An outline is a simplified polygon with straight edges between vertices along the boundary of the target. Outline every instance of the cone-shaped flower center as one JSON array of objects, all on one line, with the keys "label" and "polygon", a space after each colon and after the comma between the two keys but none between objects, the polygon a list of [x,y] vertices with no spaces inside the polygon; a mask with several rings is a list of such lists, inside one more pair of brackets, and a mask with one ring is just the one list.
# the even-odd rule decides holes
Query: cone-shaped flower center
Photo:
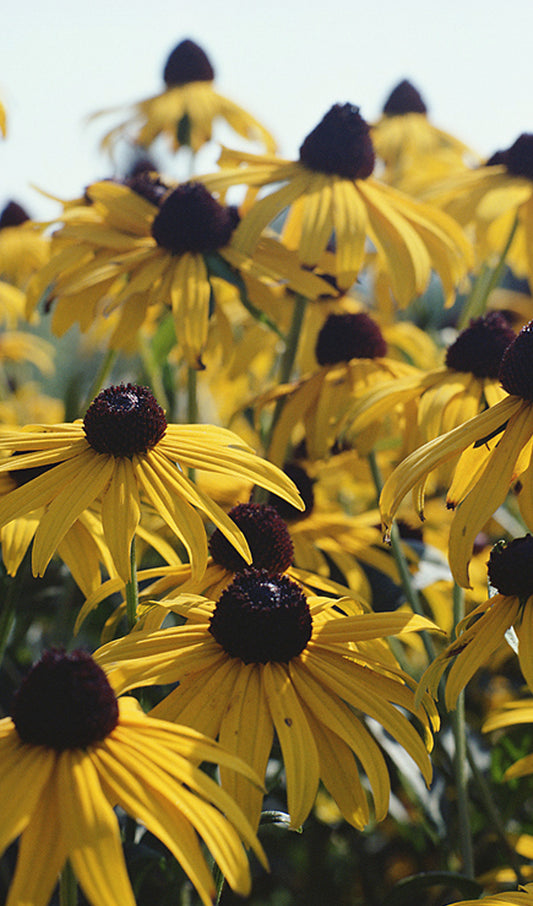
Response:
[{"label": "cone-shaped flower center", "polygon": [[390,116],[398,116],[412,113],[427,114],[427,108],[418,90],[407,80],[403,80],[392,90],[383,107],[383,114]]},{"label": "cone-shaped flower center", "polygon": [[347,362],[354,358],[375,358],[385,356],[387,351],[387,345],[379,327],[373,319],[364,313],[329,315],[319,333],[315,350],[316,358],[320,365],[334,364],[340,362]]},{"label": "cone-shaped flower center", "polygon": [[503,315],[498,312],[492,312],[487,315],[471,321],[470,326],[461,332],[453,344],[448,348],[446,356],[446,367],[456,371],[470,373],[479,378],[497,378],[503,354],[508,345],[514,340],[516,335]]},{"label": "cone-shaped flower center", "polygon": [[305,507],[303,511],[297,509],[282,498],[270,492],[268,496],[268,504],[274,508],[285,522],[293,522],[301,520],[309,516],[313,509],[314,505],[314,500],[313,481],[307,473],[304,468],[296,463],[285,463],[283,470],[296,486],[299,492]]},{"label": "cone-shaped flower center", "polygon": [[517,538],[509,542],[499,542],[492,548],[488,563],[488,573],[491,585],[495,587],[500,594],[507,596],[516,596],[522,599],[526,599],[533,594],[533,536],[529,534],[523,537]]},{"label": "cone-shaped flower center", "polygon": [[3,209],[0,215],[0,230],[4,228],[17,226],[29,220],[29,216],[22,206],[20,206],[17,202],[9,201]]},{"label": "cone-shaped flower center", "polygon": [[167,423],[164,413],[149,389],[129,383],[106,388],[93,400],[86,413],[83,424],[87,440],[96,452],[108,454],[118,457],[131,457],[136,454],[143,454],[152,449],[165,434]]},{"label": "cone-shaped flower center", "polygon": [[210,622],[210,631],[229,656],[239,658],[245,663],[288,662],[304,650],[312,634],[312,618],[305,596],[299,586],[285,576],[272,577],[266,570],[249,569],[238,574],[233,582],[221,595]]},{"label": "cone-shaped flower center", "polygon": [[117,725],[119,716],[117,700],[104,672],[87,653],[78,650],[68,654],[62,651],[52,650],[45,653],[40,661],[36,663],[15,695],[11,713],[17,732],[24,743],[47,746],[61,752],[66,749],[85,748],[106,738]]},{"label": "cone-shaped flower center", "polygon": [[533,134],[523,133],[516,140],[508,149],[497,151],[491,156],[487,162],[487,166],[502,164],[506,166],[507,170],[511,175],[524,177],[533,181]]},{"label": "cone-shaped flower center", "polygon": [[523,328],[510,345],[506,349],[503,355],[499,371],[499,376],[502,386],[509,394],[518,396],[527,401],[533,402],[533,320]]},{"label": "cone-shaped flower center", "polygon": [[152,225],[152,235],[158,245],[176,254],[187,252],[200,253],[214,252],[228,244],[239,220],[237,209],[233,206],[225,207],[218,203],[201,183],[190,182],[179,186],[164,199]]},{"label": "cone-shaped flower center", "polygon": [[305,139],[300,148],[300,162],[313,170],[350,179],[365,179],[370,176],[374,168],[375,156],[368,123],[361,117],[358,107],[350,104],[338,105],[333,106],[311,133]]},{"label": "cone-shaped flower center", "polygon": [[[245,535],[249,545],[253,560],[251,566],[257,569],[265,569],[269,574],[274,575],[284,572],[291,564],[293,555],[293,545],[286,524],[274,507],[260,504],[244,503],[236,506],[229,511],[229,515]],[[216,563],[234,572],[240,572],[248,568],[248,564],[218,528],[210,538],[209,547],[211,555]]]},{"label": "cone-shaped flower center", "polygon": [[213,68],[205,52],[196,43],[189,39],[185,39],[176,46],[170,54],[165,64],[163,76],[165,83],[168,88],[179,86],[192,82],[201,81],[213,81],[215,77]]}]

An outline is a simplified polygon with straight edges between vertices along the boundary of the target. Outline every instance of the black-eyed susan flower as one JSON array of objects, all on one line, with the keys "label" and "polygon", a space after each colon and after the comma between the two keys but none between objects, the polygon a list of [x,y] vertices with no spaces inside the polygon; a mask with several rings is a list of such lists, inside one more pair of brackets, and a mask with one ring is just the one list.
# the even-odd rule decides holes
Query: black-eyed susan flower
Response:
[{"label": "black-eyed susan flower", "polygon": [[376,155],[384,164],[382,178],[388,183],[410,193],[451,174],[466,170],[466,158],[475,159],[467,146],[450,134],[434,125],[429,117],[426,104],[417,88],[405,78],[394,87],[384,104],[381,118],[370,128]]},{"label": "black-eyed susan flower", "polygon": [[50,241],[48,237],[42,235],[30,221],[27,212],[16,201],[10,201],[4,207],[0,215],[0,278],[20,289],[25,288],[31,276],[47,263],[50,253]]},{"label": "black-eyed susan flower", "polygon": [[429,473],[440,465],[460,454],[447,495],[447,505],[455,510],[450,532],[449,557],[451,569],[458,584],[468,587],[468,564],[476,537],[491,516],[505,500],[510,489],[514,484],[521,513],[526,525],[533,530],[533,473],[532,462],[533,438],[533,372],[531,366],[533,346],[533,322],[529,322],[505,350],[500,364],[499,377],[507,396],[499,402],[450,431],[417,449],[401,462],[385,482],[380,503],[385,531],[389,528],[401,501],[411,489],[415,508],[422,519],[425,487]]},{"label": "black-eyed susan flower", "polygon": [[[189,147],[195,152],[212,139],[213,123],[219,119],[224,121],[239,135],[248,140],[261,142],[269,152],[275,150],[276,142],[267,129],[252,115],[232,101],[218,93],[213,86],[215,75],[212,65],[203,49],[190,39],[185,39],[174,48],[166,61],[163,74],[165,89],[162,93],[132,105],[131,112],[125,120],[105,135],[102,144],[102,149],[112,151],[118,139],[125,138],[145,148],[149,147],[160,134],[164,135],[175,152],[182,146]],[[99,111],[95,117],[114,111]]]},{"label": "black-eyed susan flower", "polygon": [[381,422],[397,406],[405,407],[407,403],[415,402],[419,429],[422,442],[429,441],[463,423],[488,407],[496,404],[507,395],[498,378],[501,359],[506,348],[517,336],[503,315],[496,311],[472,322],[445,351],[444,365],[428,372],[415,373],[374,388],[359,399],[351,413],[351,431],[356,434],[374,422]]},{"label": "black-eyed susan flower", "polygon": [[452,665],[446,681],[445,703],[447,708],[454,708],[459,694],[482,664],[487,663],[500,644],[504,641],[506,632],[513,626],[518,640],[518,655],[521,669],[530,687],[533,688],[533,535],[527,535],[508,542],[500,542],[493,547],[488,561],[488,575],[490,583],[497,593],[473,610],[458,626],[457,638],[443,650],[426,670],[420,681],[420,691],[428,690],[435,696],[440,679],[448,667]]},{"label": "black-eyed susan flower", "polygon": [[5,108],[0,100],[0,132],[5,139],[7,132],[7,116]]},{"label": "black-eyed susan flower", "polygon": [[236,548],[247,558],[249,554],[242,534],[218,505],[203,493],[187,476],[187,469],[200,469],[225,474],[245,475],[267,489],[286,496],[297,506],[301,505],[295,487],[278,469],[260,458],[231,431],[207,425],[168,425],[162,409],[148,389],[131,384],[122,384],[104,389],[90,405],[83,420],[55,426],[32,426],[16,431],[6,431],[0,438],[0,449],[10,454],[0,465],[1,472],[37,470],[36,476],[0,497],[0,526],[41,507],[46,508],[35,533],[32,552],[33,574],[42,575],[55,549],[81,514],[95,504],[100,504],[104,536],[118,573],[125,581],[129,581],[131,544],[139,525],[143,503],[150,504],[187,549],[195,576],[203,573],[207,558],[207,541],[201,513],[231,538]]},{"label": "black-eyed susan flower", "polygon": [[[406,305],[426,288],[433,268],[439,275],[447,297],[451,297],[457,283],[467,271],[471,255],[469,244],[461,229],[451,218],[441,216],[442,212],[412,200],[372,177],[375,158],[369,127],[355,106],[336,104],[301,144],[299,160],[293,162],[266,155],[262,156],[223,151],[221,172],[201,178],[211,190],[221,191],[236,183],[256,187],[282,183],[281,187],[255,203],[244,217],[235,233],[235,245],[247,253],[254,249],[264,228],[288,207],[288,211],[281,233],[282,240],[290,249],[297,249],[301,262],[309,268],[319,265],[334,234],[334,276],[342,290],[351,287],[367,260],[367,240],[371,241],[380,256],[381,265],[389,277],[394,296],[399,304]],[[329,258],[325,271],[331,273]]]},{"label": "black-eyed susan flower", "polygon": [[503,253],[507,244],[511,240],[506,256],[506,261],[517,276],[532,278],[533,271],[533,134],[524,133],[507,149],[496,152],[488,161],[486,165],[451,178],[435,189],[428,197],[466,228],[472,227],[475,232],[477,253],[480,260],[492,260]]},{"label": "black-eyed susan flower", "polygon": [[[363,828],[369,820],[369,807],[357,766],[359,762],[371,785],[377,819],[385,817],[389,803],[389,776],[382,753],[364,723],[365,714],[374,718],[407,750],[429,782],[431,770],[425,743],[405,714],[415,714],[410,678],[399,669],[383,638],[431,625],[426,619],[404,614],[364,614],[354,601],[312,597],[307,599],[300,586],[286,576],[273,576],[263,569],[240,572],[216,602],[184,595],[171,605],[188,619],[184,625],[151,633],[139,631],[102,647],[94,657],[106,670],[116,690],[177,681],[179,685],[151,713],[200,729],[220,741],[246,761],[263,778],[276,730],[286,771],[288,808],[292,826],[297,827],[306,819],[315,799],[320,778],[337,802],[346,821]],[[251,784],[227,776],[223,769],[221,783],[232,794],[254,826],[258,823],[262,796]],[[423,707],[416,712],[427,735],[431,722]]]},{"label": "black-eyed susan flower", "polygon": [[250,892],[250,874],[243,844],[252,848],[264,863],[262,852],[249,824],[227,794],[195,765],[204,760],[250,773],[247,767],[201,734],[144,715],[132,698],[118,701],[102,669],[82,650],[68,654],[55,650],[45,653],[26,678],[15,697],[10,716],[0,720],[0,801],[2,805],[0,852],[20,835],[17,865],[6,903],[13,906],[25,903],[46,906],[68,858],[88,900],[95,906],[135,906],[135,899],[127,873],[114,806],[121,806],[128,814],[141,821],[178,859],[206,906],[214,901],[214,883],[198,839],[202,837],[229,883],[242,894]]},{"label": "black-eyed susan flower", "polygon": [[165,315],[171,308],[179,347],[192,368],[203,368],[201,358],[207,339],[210,307],[216,296],[216,278],[241,287],[244,274],[249,279],[285,280],[296,290],[312,297],[322,288],[323,282],[313,274],[302,271],[295,256],[274,239],[265,239],[252,259],[233,245],[232,237],[239,218],[236,207],[221,205],[200,183],[190,182],[171,189],[154,174],[142,174],[125,184],[108,181],[92,184],[85,192],[91,204],[77,205],[64,212],[65,224],[54,233],[54,247],[58,251],[28,286],[28,310],[32,311],[44,294],[54,300],[52,330],[60,336],[76,322],[84,332],[99,318],[118,309],[120,316],[109,342],[112,348],[122,348],[129,343],[154,307]]},{"label": "black-eyed susan flower", "polygon": [[[275,427],[269,453],[272,461],[281,464],[285,461],[289,444],[295,428],[303,425],[307,456],[311,459],[320,459],[328,456],[343,429],[349,422],[349,414],[358,396],[380,382],[393,382],[417,372],[412,367],[400,361],[386,357],[387,345],[378,324],[364,312],[329,315],[319,333],[314,353],[319,366],[315,372],[287,385],[282,385],[264,394],[254,402],[258,408],[283,398],[285,403]],[[371,449],[377,432],[373,428],[357,438],[358,449]]]}]

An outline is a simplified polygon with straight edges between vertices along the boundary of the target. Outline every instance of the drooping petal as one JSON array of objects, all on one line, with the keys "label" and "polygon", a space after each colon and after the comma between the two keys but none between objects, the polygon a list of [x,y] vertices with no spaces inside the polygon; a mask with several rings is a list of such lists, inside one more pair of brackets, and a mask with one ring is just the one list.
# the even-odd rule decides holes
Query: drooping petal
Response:
[{"label": "drooping petal", "polygon": [[[34,906],[47,906],[67,856],[69,843],[68,830],[64,825],[64,818],[59,801],[59,794],[57,772],[55,769],[41,789],[38,804],[32,815],[32,819],[21,838],[16,869],[5,906],[20,906],[25,903]],[[37,754],[42,755],[42,750],[40,746]]]},{"label": "drooping petal", "polygon": [[263,687],[282,751],[287,781],[287,791],[288,807],[292,826],[297,828],[304,822],[312,807],[316,796],[319,780],[319,763],[318,754],[310,728],[301,705],[291,683],[287,668],[280,664],[268,663],[261,667]]},{"label": "drooping petal", "polygon": [[57,768],[58,805],[63,832],[68,842],[68,855],[75,873],[87,897],[97,906],[135,906],[135,901],[127,872],[121,843],[118,822],[112,808],[102,790],[97,771],[89,753],[78,750],[68,750],[60,756]]}]

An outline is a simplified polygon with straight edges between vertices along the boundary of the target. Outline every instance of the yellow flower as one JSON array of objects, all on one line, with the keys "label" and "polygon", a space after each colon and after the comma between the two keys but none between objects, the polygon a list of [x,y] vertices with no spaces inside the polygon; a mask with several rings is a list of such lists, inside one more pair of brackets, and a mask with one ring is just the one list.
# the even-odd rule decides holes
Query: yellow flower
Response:
[{"label": "yellow flower", "polygon": [[[351,431],[356,434],[376,422],[380,422],[397,407],[415,403],[417,421],[423,443],[451,430],[490,406],[494,405],[506,396],[498,379],[499,368],[503,352],[516,336],[501,313],[494,312],[472,322],[447,349],[444,365],[428,372],[418,372],[380,385],[359,398],[350,415]],[[412,415],[407,424],[412,424]]]},{"label": "yellow flower", "polygon": [[37,230],[35,224],[31,223],[25,210],[13,200],[5,205],[0,215],[0,277],[20,289],[24,289],[32,275],[47,263],[50,253],[50,242],[48,238],[40,234]]},{"label": "yellow flower", "polygon": [[250,891],[250,873],[243,845],[251,846],[264,865],[263,853],[246,819],[224,791],[195,765],[205,760],[250,774],[250,769],[199,733],[145,716],[132,698],[118,701],[105,675],[90,656],[80,651],[67,654],[51,650],[35,665],[15,697],[11,716],[0,721],[0,799],[2,806],[0,853],[21,834],[17,864],[6,906],[30,903],[34,906],[47,906],[59,874],[68,858],[88,900],[95,906],[136,906],[122,850],[119,826],[113,807],[118,804],[165,844],[182,865],[206,906],[212,905],[215,889],[197,834],[203,839],[230,885],[243,895]]},{"label": "yellow flower", "polygon": [[[446,299],[451,299],[457,284],[467,271],[471,256],[469,244],[459,226],[442,212],[410,199],[371,176],[375,158],[368,126],[354,105],[334,105],[301,145],[299,161],[283,161],[271,155],[261,156],[225,151],[221,157],[222,171],[201,179],[213,191],[223,191],[235,183],[257,187],[280,183],[285,184],[253,205],[235,231],[235,245],[247,254],[253,250],[263,229],[288,207],[288,213],[281,232],[282,241],[291,249],[297,249],[302,264],[309,267],[320,265],[329,242],[334,234],[334,275],[340,288],[348,290],[367,261],[367,240],[371,240],[378,252],[398,304],[406,305],[426,289],[433,268],[440,275]],[[324,272],[333,272],[327,265]]]},{"label": "yellow flower", "polygon": [[[390,787],[387,768],[380,749],[365,726],[362,715],[372,716],[408,751],[429,783],[431,768],[424,742],[404,713],[415,713],[410,679],[399,668],[385,642],[384,637],[433,626],[426,619],[407,614],[365,614],[352,599],[307,598],[299,586],[285,576],[272,576],[265,570],[246,570],[238,575],[216,602],[184,594],[170,605],[188,619],[184,625],[150,633],[138,631],[102,647],[95,655],[117,691],[153,684],[180,683],[154,710],[152,715],[184,723],[209,734],[249,763],[260,777],[264,777],[275,730],[280,743],[287,780],[288,809],[293,828],[302,825],[314,804],[320,778],[337,802],[345,819],[360,829],[369,822],[368,800],[359,778],[357,758],[369,780],[378,821],[387,813]],[[255,827],[259,819],[262,796],[249,782],[229,776],[222,770],[221,783],[232,794]],[[426,742],[430,746],[429,719],[424,707],[415,712],[426,732]]]},{"label": "yellow flower", "polygon": [[496,152],[484,166],[449,179],[427,197],[466,227],[474,226],[480,262],[502,253],[510,236],[516,217],[518,223],[506,258],[507,262],[517,276],[531,278],[533,274],[533,134],[523,133],[508,149]]},{"label": "yellow flower", "polygon": [[384,163],[383,180],[411,194],[419,194],[422,188],[453,173],[465,171],[467,157],[474,158],[472,152],[455,137],[433,125],[429,118],[426,105],[417,89],[408,80],[403,80],[392,91],[384,105],[381,118],[373,125],[371,134],[377,157]]},{"label": "yellow flower", "polygon": [[220,205],[200,183],[186,183],[171,189],[154,174],[142,174],[126,184],[102,182],[89,186],[86,193],[91,203],[66,209],[63,214],[64,225],[55,232],[54,241],[57,252],[30,282],[27,301],[29,312],[33,311],[41,298],[47,295],[55,301],[51,329],[60,336],[76,322],[86,332],[97,319],[118,309],[120,316],[109,342],[113,349],[128,346],[154,308],[165,314],[171,309],[174,319],[177,341],[191,368],[203,368],[202,353],[207,340],[210,310],[217,277],[241,289],[243,278],[285,280],[296,290],[312,297],[323,288],[323,281],[313,274],[302,271],[295,256],[274,239],[263,240],[253,259],[233,246],[232,235],[239,218],[236,208]]},{"label": "yellow flower", "polygon": [[[134,104],[127,119],[107,133],[102,141],[102,149],[112,151],[118,139],[124,137],[147,149],[161,133],[168,139],[174,152],[183,146],[189,146],[195,152],[212,139],[213,122],[218,119],[224,120],[233,130],[246,139],[260,141],[268,151],[275,151],[276,142],[264,126],[247,111],[213,89],[214,71],[204,51],[193,41],[185,39],[176,46],[167,60],[164,70],[165,91],[155,96]],[[110,110],[97,112],[94,117],[116,111]]]},{"label": "yellow flower", "polygon": [[[124,384],[101,391],[89,408],[83,421],[52,426],[30,426],[20,431],[7,431],[0,436],[0,449],[12,454],[0,464],[0,472],[15,472],[23,483],[0,498],[0,527],[43,506],[47,508],[39,522],[33,543],[32,560],[34,574],[42,575],[56,548],[77,518],[95,504],[100,504],[104,536],[119,575],[127,582],[130,577],[130,547],[139,525],[143,502],[150,504],[185,547],[189,555],[194,575],[202,575],[207,559],[207,543],[201,513],[222,530],[246,559],[250,555],[242,534],[219,506],[200,490],[185,474],[189,468],[243,476],[301,506],[296,489],[283,473],[259,457],[231,431],[207,425],[168,425],[163,412],[148,389]],[[37,476],[24,480],[25,469],[37,469]]]},{"label": "yellow flower", "polygon": [[4,105],[0,101],[0,132],[5,139],[7,132],[7,118],[6,111]]},{"label": "yellow flower", "polygon": [[499,592],[477,607],[459,624],[457,638],[429,665],[420,681],[419,688],[421,692],[429,690],[435,697],[440,680],[447,667],[453,662],[446,684],[445,702],[448,709],[454,708],[459,694],[482,664],[490,661],[492,655],[504,640],[506,632],[513,626],[518,640],[518,653],[521,669],[530,687],[533,688],[533,572],[531,566],[533,555],[533,536],[528,535],[509,542],[496,544],[491,552],[488,564],[489,583]]},{"label": "yellow flower", "polygon": [[[270,459],[281,465],[287,457],[287,450],[295,429],[303,424],[306,455],[313,460],[329,457],[335,443],[350,426],[350,414],[357,398],[370,388],[383,382],[392,383],[413,374],[412,367],[400,361],[386,357],[387,345],[377,323],[364,312],[329,315],[318,335],[315,352],[320,369],[290,384],[281,385],[262,395],[253,402],[257,409],[281,399],[286,401],[276,424],[269,452]],[[350,434],[350,441],[362,452],[370,450],[375,440],[376,430],[375,426],[354,439]]]},{"label": "yellow flower", "polygon": [[529,322],[507,348],[501,362],[499,375],[503,388],[509,395],[480,414],[419,448],[402,461],[385,483],[380,502],[384,526],[387,532],[403,497],[412,489],[414,507],[422,519],[425,487],[429,472],[461,453],[447,497],[447,506],[456,509],[450,531],[449,557],[452,572],[458,584],[469,587],[468,562],[471,558],[474,540],[490,517],[504,502],[511,487],[515,482],[521,514],[527,526],[533,530],[533,373],[531,368],[533,339],[533,322]]}]

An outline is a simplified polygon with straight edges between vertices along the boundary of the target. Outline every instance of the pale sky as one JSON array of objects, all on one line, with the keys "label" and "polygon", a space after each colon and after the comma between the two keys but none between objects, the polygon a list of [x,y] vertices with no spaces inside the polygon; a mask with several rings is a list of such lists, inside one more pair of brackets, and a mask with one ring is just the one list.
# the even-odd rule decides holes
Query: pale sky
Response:
[{"label": "pale sky", "polygon": [[[0,144],[0,207],[11,197],[25,205],[34,217],[54,216],[59,207],[39,196],[30,183],[62,198],[77,197],[87,183],[111,174],[110,165],[97,148],[105,123],[84,124],[84,119],[95,110],[134,101],[157,93],[163,88],[162,71],[168,52],[185,37],[202,45],[215,67],[217,89],[249,110],[276,135],[282,156],[295,157],[302,140],[334,103],[355,103],[369,122],[377,117],[389,92],[402,78],[409,78],[424,95],[433,123],[455,134],[484,156],[509,145],[521,132],[533,132],[532,67],[533,3],[529,0],[449,0],[440,6],[430,0],[385,0],[318,2],[314,0],[268,0],[267,4],[245,0],[193,0],[187,4],[168,0],[29,0],[4,0],[0,33],[0,97],[8,111],[8,138]],[[217,153],[207,152],[205,169],[211,169]],[[219,138],[231,146],[233,133],[222,132]]]}]

